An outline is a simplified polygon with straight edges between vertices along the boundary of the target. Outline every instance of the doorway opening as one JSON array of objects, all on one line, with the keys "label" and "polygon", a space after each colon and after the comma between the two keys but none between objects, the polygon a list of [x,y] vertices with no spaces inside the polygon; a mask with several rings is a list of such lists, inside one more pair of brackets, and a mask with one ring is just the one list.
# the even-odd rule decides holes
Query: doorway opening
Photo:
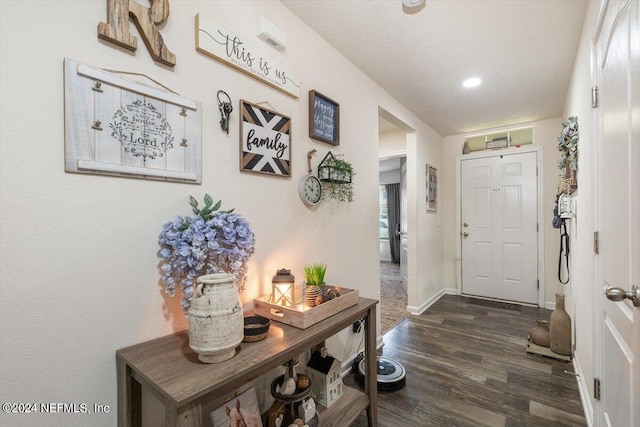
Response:
[{"label": "doorway opening", "polygon": [[383,118],[379,117],[379,233],[380,255],[380,305],[381,325],[380,329],[382,336],[409,315],[406,309],[408,303],[406,265],[406,237],[407,233],[406,214],[406,132]]}]

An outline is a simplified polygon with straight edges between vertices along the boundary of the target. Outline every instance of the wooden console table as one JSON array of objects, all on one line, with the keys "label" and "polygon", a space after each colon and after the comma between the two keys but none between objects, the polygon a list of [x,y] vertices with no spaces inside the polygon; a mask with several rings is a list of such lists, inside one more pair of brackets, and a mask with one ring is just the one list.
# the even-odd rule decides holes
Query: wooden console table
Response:
[{"label": "wooden console table", "polygon": [[233,358],[218,364],[202,364],[189,346],[187,330],[116,351],[118,395],[118,426],[140,426],[142,419],[141,389],[148,390],[164,404],[167,427],[182,426],[210,426],[209,415],[204,408],[207,403],[233,392],[266,373],[348,327],[361,318],[365,318],[365,360],[367,361],[364,392],[345,386],[343,396],[331,407],[318,412],[321,427],[342,427],[350,425],[363,410],[367,409],[368,425],[372,427],[377,425],[377,404],[376,313],[376,300],[360,298],[358,304],[348,308],[304,330],[273,321],[266,339],[253,343],[242,343],[238,352]]}]

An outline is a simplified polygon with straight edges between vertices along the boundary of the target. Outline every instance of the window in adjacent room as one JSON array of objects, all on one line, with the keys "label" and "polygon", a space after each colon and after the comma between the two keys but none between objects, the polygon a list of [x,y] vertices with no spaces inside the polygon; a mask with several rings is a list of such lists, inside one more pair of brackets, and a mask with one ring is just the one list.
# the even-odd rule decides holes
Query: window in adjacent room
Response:
[{"label": "window in adjacent room", "polygon": [[472,136],[466,138],[465,140],[469,146],[470,152],[486,150],[488,143],[503,141],[506,147],[512,147],[532,144],[533,138],[532,139],[533,127],[525,127],[527,128],[522,128],[505,131],[497,132],[491,134]]},{"label": "window in adjacent room", "polygon": [[387,194],[386,190],[385,185],[380,185],[379,188],[379,238],[382,240],[388,240],[389,236],[388,231],[388,219],[387,198]]}]

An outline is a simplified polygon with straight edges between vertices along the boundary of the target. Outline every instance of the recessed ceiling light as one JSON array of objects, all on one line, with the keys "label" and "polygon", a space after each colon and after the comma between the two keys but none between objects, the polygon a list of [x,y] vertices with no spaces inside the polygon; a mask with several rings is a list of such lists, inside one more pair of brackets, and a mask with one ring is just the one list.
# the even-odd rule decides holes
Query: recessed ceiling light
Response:
[{"label": "recessed ceiling light", "polygon": [[472,88],[480,85],[482,81],[480,78],[476,77],[472,77],[467,79],[463,82],[463,86],[466,88]]}]

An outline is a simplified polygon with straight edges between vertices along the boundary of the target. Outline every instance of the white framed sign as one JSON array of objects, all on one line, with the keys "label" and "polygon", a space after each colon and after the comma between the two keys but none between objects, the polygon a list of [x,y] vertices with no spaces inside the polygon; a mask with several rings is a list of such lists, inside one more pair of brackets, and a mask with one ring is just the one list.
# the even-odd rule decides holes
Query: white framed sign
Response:
[{"label": "white framed sign", "polygon": [[291,118],[244,100],[240,100],[241,117],[240,124],[240,171],[258,173],[282,177],[291,177],[291,140],[290,136],[291,124]]},{"label": "white framed sign", "polygon": [[111,175],[176,181],[201,184],[201,151],[202,139],[200,103],[160,89],[118,76],[112,73],[65,58],[64,64],[65,108],[65,168],[67,172]]},{"label": "white framed sign", "polygon": [[255,46],[221,26],[212,20],[200,14],[196,14],[196,49],[204,54],[231,66],[286,93],[295,98],[300,98],[300,81],[298,73],[263,53]]}]

